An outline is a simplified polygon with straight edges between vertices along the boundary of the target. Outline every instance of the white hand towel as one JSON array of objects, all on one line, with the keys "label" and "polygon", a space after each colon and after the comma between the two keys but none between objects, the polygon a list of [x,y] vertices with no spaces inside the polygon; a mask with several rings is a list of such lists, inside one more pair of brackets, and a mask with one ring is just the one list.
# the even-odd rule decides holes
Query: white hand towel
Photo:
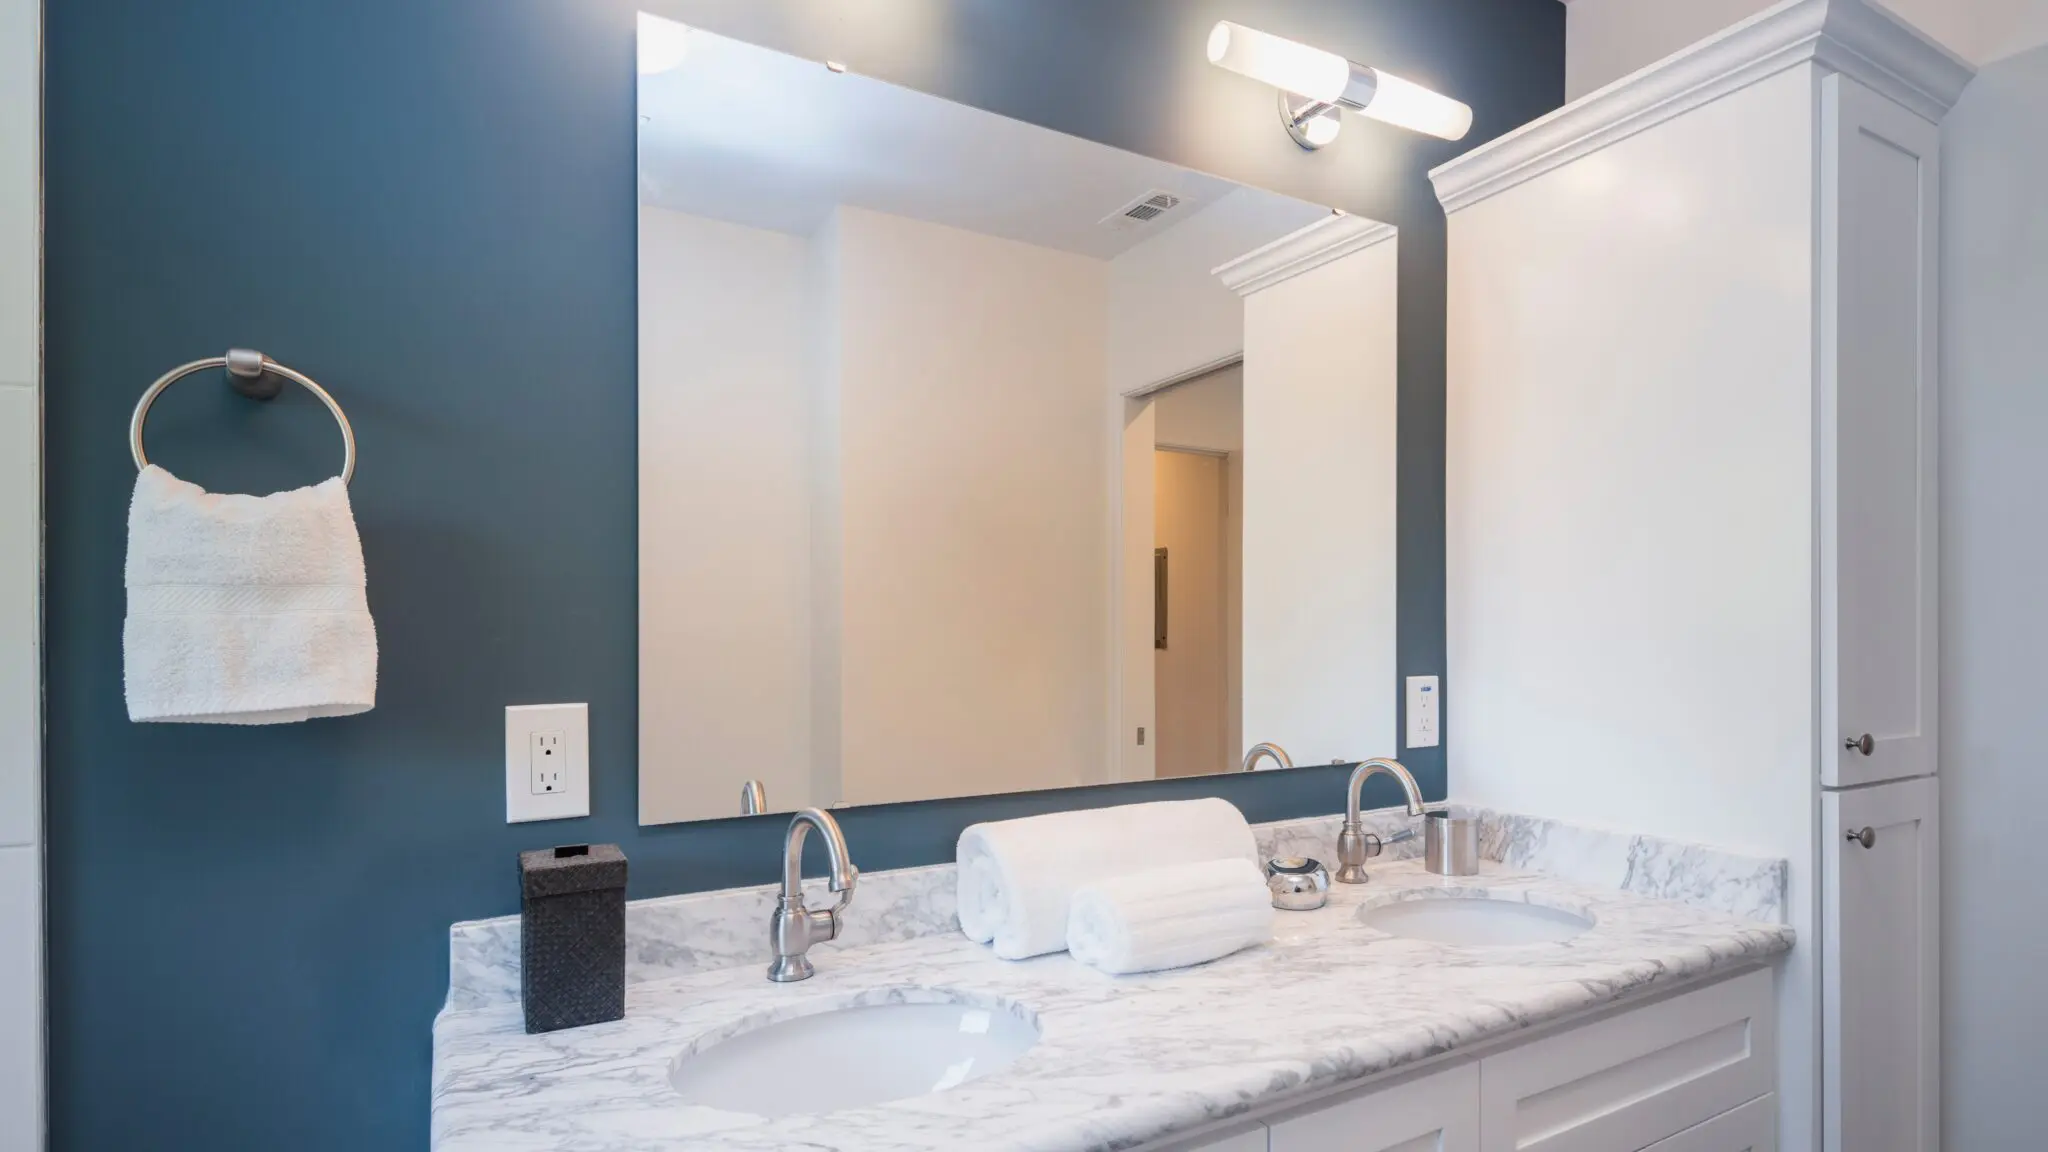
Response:
[{"label": "white hand towel", "polygon": [[1164,867],[1108,879],[1084,887],[1073,895],[1067,937],[1068,948],[1075,959],[1112,975],[1156,971],[1206,962],[1270,940],[1274,916],[1269,889],[1257,866],[1246,859],[1232,858]]},{"label": "white hand towel", "polygon": [[264,725],[365,712],[374,706],[377,657],[375,630],[366,600],[364,560],[345,485],[340,479],[270,496],[214,495],[151,464],[137,478],[129,516],[123,667],[130,720]]},{"label": "white hand towel", "polygon": [[959,921],[968,938],[993,944],[997,957],[1019,959],[1065,950],[1070,899],[1075,890],[1096,880],[1164,865],[1237,857],[1256,867],[1257,845],[1242,813],[1225,800],[1209,799],[1151,803],[1070,812],[973,825],[962,832],[956,850]]}]

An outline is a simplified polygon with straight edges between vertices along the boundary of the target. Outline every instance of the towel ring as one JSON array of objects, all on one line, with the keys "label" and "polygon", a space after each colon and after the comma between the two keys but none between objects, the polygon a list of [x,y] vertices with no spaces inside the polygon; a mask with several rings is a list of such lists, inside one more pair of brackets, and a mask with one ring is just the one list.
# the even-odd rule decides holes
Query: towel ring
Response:
[{"label": "towel ring", "polygon": [[205,358],[178,366],[157,379],[142,395],[132,415],[129,436],[131,451],[138,472],[149,465],[144,448],[144,428],[147,416],[154,402],[169,386],[187,375],[213,368],[226,368],[231,386],[242,395],[259,400],[271,400],[279,394],[282,386],[272,377],[282,377],[303,386],[323,403],[339,425],[344,445],[344,460],[340,477],[345,485],[351,481],[356,464],[357,450],[351,424],[337,401],[314,380],[252,349],[230,349],[225,356]]}]

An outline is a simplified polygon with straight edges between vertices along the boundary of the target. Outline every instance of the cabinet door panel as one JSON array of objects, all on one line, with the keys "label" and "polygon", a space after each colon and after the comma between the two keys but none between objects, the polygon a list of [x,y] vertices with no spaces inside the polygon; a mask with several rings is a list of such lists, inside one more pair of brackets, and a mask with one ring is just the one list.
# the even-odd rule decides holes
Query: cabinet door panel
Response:
[{"label": "cabinet door panel", "polygon": [[1487,1057],[1481,1063],[1481,1133],[1484,1152],[1635,1152],[1773,1089],[1775,1032],[1771,973],[1760,970]]},{"label": "cabinet door panel", "polygon": [[[1933,773],[1936,766],[1937,527],[1936,516],[1938,133],[1933,125],[1842,75],[1822,80],[1821,353],[1819,413],[1823,747],[1822,783],[1847,786]],[[1869,753],[1846,746],[1867,734],[1872,738]]]},{"label": "cabinet door panel", "polygon": [[[1823,796],[1823,1116],[1826,1152],[1935,1152],[1938,1146],[1939,1093],[1938,970],[1938,792],[1934,778],[1923,778]],[[1864,847],[1859,835],[1868,828],[1871,846]]]},{"label": "cabinet door panel", "polygon": [[1777,1146],[1775,1095],[1766,1095],[1658,1143],[1643,1152],[1775,1152]]},{"label": "cabinet door panel", "polygon": [[1324,1106],[1308,1108],[1269,1122],[1269,1152],[1479,1152],[1479,1064],[1473,1062],[1365,1093]]}]

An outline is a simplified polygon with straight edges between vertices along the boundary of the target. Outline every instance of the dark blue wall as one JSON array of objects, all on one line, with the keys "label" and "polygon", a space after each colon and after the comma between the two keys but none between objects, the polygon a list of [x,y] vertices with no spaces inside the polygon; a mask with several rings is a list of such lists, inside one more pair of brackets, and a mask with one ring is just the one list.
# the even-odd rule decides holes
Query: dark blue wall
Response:
[{"label": "dark blue wall", "polygon": [[[780,820],[636,828],[634,85],[631,0],[64,0],[47,11],[47,477],[51,1122],[55,1149],[381,1149],[425,1146],[431,1019],[444,993],[448,922],[515,910],[515,851],[566,839],[617,840],[632,858],[634,897],[771,880]],[[1263,93],[1202,63],[1202,33],[1226,15],[1381,63],[1467,99],[1478,112],[1473,144],[1550,110],[1562,96],[1563,8],[1553,0],[955,0],[672,0],[663,11],[1044,124],[1401,224],[1401,670],[1442,671],[1443,229],[1422,172],[1459,149],[1353,120],[1338,150],[1306,157],[1285,140]],[[356,422],[363,453],[354,489],[383,653],[379,708],[360,718],[264,729],[129,725],[121,696],[123,516],[132,477],[123,430],[140,388],[169,366],[234,344],[261,347],[332,386]],[[325,476],[339,449],[322,413],[298,395],[259,408],[198,377],[169,393],[151,421],[153,454],[179,473],[215,489],[268,490]],[[852,811],[843,817],[858,862],[869,870],[942,860],[967,821],[1132,798],[1223,793],[1258,820],[1332,810],[1340,774],[1324,770]],[[593,819],[513,828],[502,823],[502,706],[564,699],[592,703]],[[1413,756],[1431,795],[1444,792],[1441,756]]]}]

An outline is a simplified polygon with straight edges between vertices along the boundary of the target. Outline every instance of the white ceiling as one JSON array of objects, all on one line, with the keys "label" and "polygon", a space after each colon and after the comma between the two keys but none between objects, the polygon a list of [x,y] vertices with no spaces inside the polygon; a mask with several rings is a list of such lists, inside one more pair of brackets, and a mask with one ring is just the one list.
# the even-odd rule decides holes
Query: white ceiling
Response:
[{"label": "white ceiling", "polygon": [[[920,93],[692,28],[684,60],[670,71],[639,77],[641,202],[759,228],[808,235],[841,203],[1105,259],[1111,258],[1238,188],[1234,183]],[[1154,189],[1184,197],[1182,206],[1154,225],[1115,230],[1099,221]],[[1250,192],[1286,204],[1299,203],[1270,192]]]}]

